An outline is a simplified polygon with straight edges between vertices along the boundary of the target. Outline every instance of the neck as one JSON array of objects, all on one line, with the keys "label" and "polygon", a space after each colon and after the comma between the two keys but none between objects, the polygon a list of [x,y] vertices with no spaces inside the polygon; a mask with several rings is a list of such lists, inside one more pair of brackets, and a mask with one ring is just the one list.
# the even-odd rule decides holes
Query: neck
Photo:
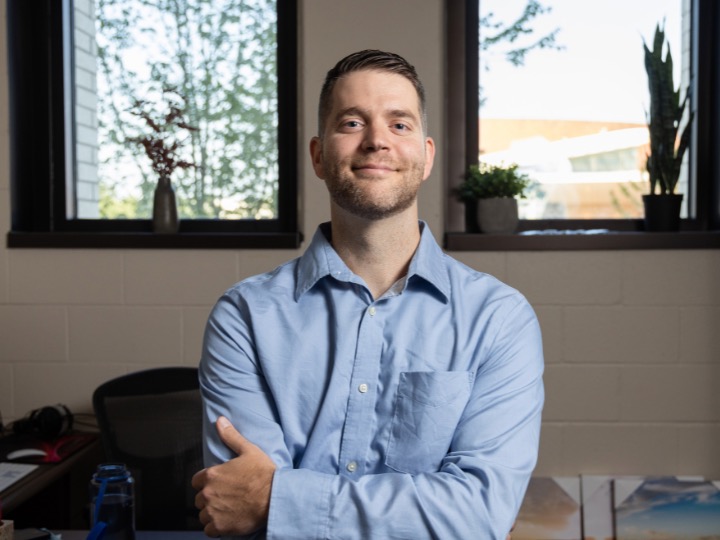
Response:
[{"label": "neck", "polygon": [[416,206],[395,216],[378,220],[367,220],[351,215],[334,205],[331,211],[332,221],[332,243],[335,250],[352,271],[365,281],[375,299],[381,296],[398,280],[407,274],[410,261],[416,250],[420,240],[420,235]]}]

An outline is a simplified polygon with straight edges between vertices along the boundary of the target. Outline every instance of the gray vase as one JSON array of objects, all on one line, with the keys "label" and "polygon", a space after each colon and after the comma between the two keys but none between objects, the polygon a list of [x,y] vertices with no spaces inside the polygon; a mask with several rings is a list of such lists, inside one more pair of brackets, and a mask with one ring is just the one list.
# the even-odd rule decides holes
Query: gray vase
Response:
[{"label": "gray vase", "polygon": [[153,232],[162,234],[177,233],[179,229],[179,223],[175,193],[170,178],[165,177],[161,177],[158,181],[154,194],[153,215]]},{"label": "gray vase", "polygon": [[498,198],[479,199],[477,202],[477,213],[478,225],[481,233],[492,234],[513,233],[517,228],[519,219],[518,212],[518,204],[515,198],[504,197]]}]

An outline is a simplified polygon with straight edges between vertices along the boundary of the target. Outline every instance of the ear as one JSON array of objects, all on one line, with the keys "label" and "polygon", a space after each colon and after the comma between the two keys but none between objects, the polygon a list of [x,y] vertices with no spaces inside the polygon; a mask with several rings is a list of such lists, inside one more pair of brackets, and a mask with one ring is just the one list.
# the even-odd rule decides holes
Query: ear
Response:
[{"label": "ear", "polygon": [[428,136],[425,140],[425,164],[423,176],[423,181],[427,179],[432,171],[432,167],[434,162],[435,150],[434,140]]},{"label": "ear", "polygon": [[322,140],[316,136],[311,139],[309,149],[312,162],[315,173],[318,178],[324,179],[323,157],[322,144]]}]

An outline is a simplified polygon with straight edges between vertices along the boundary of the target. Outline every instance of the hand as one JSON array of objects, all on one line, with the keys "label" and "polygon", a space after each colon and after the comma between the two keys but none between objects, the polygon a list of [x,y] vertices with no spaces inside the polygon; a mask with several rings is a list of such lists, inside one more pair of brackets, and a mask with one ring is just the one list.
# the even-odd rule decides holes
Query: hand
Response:
[{"label": "hand", "polygon": [[241,435],[226,418],[220,417],[215,424],[221,440],[238,455],[225,463],[201,470],[193,476],[192,487],[198,491],[195,500],[195,506],[200,510],[199,517],[206,535],[211,536],[249,534],[265,526],[268,518],[272,480],[276,466],[268,455]]}]

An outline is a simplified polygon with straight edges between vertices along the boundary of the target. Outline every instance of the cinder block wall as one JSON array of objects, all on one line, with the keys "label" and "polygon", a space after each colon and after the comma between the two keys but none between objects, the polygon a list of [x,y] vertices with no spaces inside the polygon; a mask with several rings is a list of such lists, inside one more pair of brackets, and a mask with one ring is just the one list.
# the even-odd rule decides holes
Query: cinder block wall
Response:
[{"label": "cinder block wall", "polygon": [[[700,474],[720,478],[720,283],[720,251],[600,251],[594,252],[452,253],[469,265],[500,277],[526,294],[539,315],[545,339],[547,401],[538,474],[616,473],[621,474]],[[65,403],[75,412],[90,411],[90,394],[98,384],[116,375],[152,366],[197,364],[204,322],[215,299],[233,282],[281,263],[302,251],[64,250],[7,249],[0,245],[0,411],[7,422],[43,405]],[[422,189],[420,211],[438,237],[442,236],[443,105],[443,1],[315,0],[301,4],[301,108],[298,112],[303,137],[301,170],[303,231],[311,237],[318,221],[328,218],[326,193],[304,156],[307,141],[315,132],[316,100],[324,73],[341,54],[365,47],[387,48],[409,57],[425,79],[429,98],[429,121],[439,149],[435,172]],[[0,0],[0,233],[10,229],[5,0]]]},{"label": "cinder block wall", "polygon": [[720,250],[686,251],[555,252],[454,254],[470,265],[490,272],[522,291],[536,309],[543,331],[546,366],[546,400],[538,474],[703,474],[720,479],[720,295]]}]

